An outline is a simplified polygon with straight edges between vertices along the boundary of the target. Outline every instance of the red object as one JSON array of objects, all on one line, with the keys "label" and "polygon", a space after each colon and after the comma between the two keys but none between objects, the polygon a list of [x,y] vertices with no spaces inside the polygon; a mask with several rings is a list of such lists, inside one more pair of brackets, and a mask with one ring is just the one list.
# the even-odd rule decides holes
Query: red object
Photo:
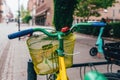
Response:
[{"label": "red object", "polygon": [[61,30],[61,32],[65,32],[69,31],[69,27],[65,26],[67,27],[63,27]]}]

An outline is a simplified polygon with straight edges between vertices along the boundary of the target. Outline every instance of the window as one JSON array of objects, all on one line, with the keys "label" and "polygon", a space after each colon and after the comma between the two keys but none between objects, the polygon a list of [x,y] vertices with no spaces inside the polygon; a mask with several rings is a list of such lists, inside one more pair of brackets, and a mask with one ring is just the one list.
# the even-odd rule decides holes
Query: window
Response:
[{"label": "window", "polygon": [[42,3],[44,3],[44,0],[41,0]]}]

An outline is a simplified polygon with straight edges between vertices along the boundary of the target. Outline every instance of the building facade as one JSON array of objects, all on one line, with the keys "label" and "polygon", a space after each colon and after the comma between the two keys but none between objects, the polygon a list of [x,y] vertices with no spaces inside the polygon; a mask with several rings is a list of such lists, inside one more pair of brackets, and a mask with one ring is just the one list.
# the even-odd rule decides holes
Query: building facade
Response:
[{"label": "building facade", "polygon": [[[101,15],[100,17],[95,17],[91,16],[89,19],[89,21],[100,21],[102,17],[103,18],[104,18],[109,21],[120,21],[120,0],[115,0],[119,2],[117,4],[116,2],[113,6],[108,8],[109,9],[100,9],[99,12]],[[74,23],[78,23],[79,22],[84,21],[83,18],[78,17],[74,17]]]},{"label": "building facade", "polygon": [[2,0],[0,0],[0,24],[2,21],[2,15],[3,11],[2,8],[3,4]]},{"label": "building facade", "polygon": [[[53,0],[29,0],[28,4],[28,8],[30,12],[31,10],[31,15],[33,16],[34,22],[36,25],[52,25],[53,18],[54,12],[54,7]],[[112,20],[116,20],[114,21],[119,20],[120,22],[120,3],[117,3],[112,7],[110,7],[106,10],[102,9],[99,11],[101,15],[100,17],[90,17],[89,20],[92,21],[97,21],[101,20],[101,18],[109,19]],[[74,23],[77,23],[83,21],[83,19],[79,17],[74,16]],[[118,1],[120,2],[120,0],[116,0]]]},{"label": "building facade", "polygon": [[31,13],[32,17],[33,15],[34,20],[32,21],[34,21],[36,25],[46,25],[47,26],[52,25],[53,15],[53,0],[29,0],[28,3],[28,9]]},{"label": "building facade", "polygon": [[36,8],[36,12],[35,19],[36,24],[41,25],[46,25],[47,26],[52,25],[53,15],[53,0],[37,0],[36,6],[37,4]]},{"label": "building facade", "polygon": [[29,23],[32,25],[35,25],[35,20],[36,8],[36,0],[29,0],[28,3],[28,12],[29,10],[31,17],[32,15],[32,19]]}]

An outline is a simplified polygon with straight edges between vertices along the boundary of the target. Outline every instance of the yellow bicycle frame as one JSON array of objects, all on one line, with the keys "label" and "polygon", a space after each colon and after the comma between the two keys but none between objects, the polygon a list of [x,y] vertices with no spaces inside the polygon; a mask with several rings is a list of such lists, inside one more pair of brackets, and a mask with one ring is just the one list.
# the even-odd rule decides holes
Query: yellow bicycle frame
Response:
[{"label": "yellow bicycle frame", "polygon": [[62,38],[60,33],[58,33],[59,45],[58,56],[60,52],[61,53],[62,53],[63,56],[59,56],[58,58],[59,62],[59,71],[57,77],[57,79],[55,80],[67,80],[67,76],[65,62],[64,57],[63,52],[64,54],[63,46],[64,48],[63,43],[63,38]]},{"label": "yellow bicycle frame", "polygon": [[57,75],[57,79],[55,80],[68,80],[68,77],[67,76],[65,64],[64,57],[59,56],[59,74]]}]

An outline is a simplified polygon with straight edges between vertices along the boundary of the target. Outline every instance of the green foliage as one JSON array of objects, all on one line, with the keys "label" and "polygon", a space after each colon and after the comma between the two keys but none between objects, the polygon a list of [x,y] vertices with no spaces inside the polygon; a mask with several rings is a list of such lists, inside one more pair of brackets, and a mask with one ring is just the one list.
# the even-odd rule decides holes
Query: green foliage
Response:
[{"label": "green foliage", "polygon": [[92,31],[92,35],[97,36],[98,36],[100,29],[100,27],[94,27]]},{"label": "green foliage", "polygon": [[23,18],[28,14],[30,13],[26,10],[25,10],[23,5],[21,5],[21,11],[20,9],[21,18]]},{"label": "green foliage", "polygon": [[29,11],[25,10],[23,5],[21,5],[20,16],[22,18],[22,22],[25,23],[29,23],[29,22],[32,18],[32,16],[31,16]]},{"label": "green foliage", "polygon": [[92,33],[94,27],[90,26],[79,26],[78,32],[85,34],[87,34],[92,35],[93,31]]},{"label": "green foliage", "polygon": [[[120,22],[116,22],[118,23],[110,23],[106,25],[108,26],[105,26],[105,28],[103,32],[103,35],[101,36],[105,37],[109,37],[120,38]],[[77,31],[84,34],[92,35],[97,36],[98,36],[100,28],[101,27],[96,27],[88,26],[84,27],[86,26],[81,26],[79,30]],[[113,30],[113,34],[111,37],[110,33],[110,30]]]},{"label": "green foliage", "polygon": [[24,7],[21,7],[21,14],[22,22],[25,23],[29,23],[29,22],[32,18],[32,16],[31,16],[29,11],[25,10],[24,11]]},{"label": "green foliage", "polygon": [[60,31],[62,27],[66,26],[71,27],[73,20],[74,9],[75,9],[77,2],[77,0],[54,0],[54,16],[53,23],[57,31]]},{"label": "green foliage", "polygon": [[100,13],[97,11],[100,9],[107,9],[107,8],[112,6],[113,4],[114,2],[115,4],[115,0],[79,0],[79,4],[77,4],[77,7],[75,11],[75,15],[79,17],[83,17],[83,18],[88,20],[90,16],[96,16],[96,17],[100,16]]},{"label": "green foliage", "polygon": [[24,16],[24,18],[22,18],[23,23],[29,23],[29,21],[33,18],[29,15],[25,15],[27,16]]},{"label": "green foliage", "polygon": [[113,27],[109,24],[108,23],[106,27],[105,25],[105,28],[103,32],[103,36],[106,37],[110,37],[111,35],[110,36],[110,31],[112,28]]},{"label": "green foliage", "polygon": [[120,38],[120,22],[118,23],[112,23],[111,25],[113,29],[113,37],[118,38]]}]

